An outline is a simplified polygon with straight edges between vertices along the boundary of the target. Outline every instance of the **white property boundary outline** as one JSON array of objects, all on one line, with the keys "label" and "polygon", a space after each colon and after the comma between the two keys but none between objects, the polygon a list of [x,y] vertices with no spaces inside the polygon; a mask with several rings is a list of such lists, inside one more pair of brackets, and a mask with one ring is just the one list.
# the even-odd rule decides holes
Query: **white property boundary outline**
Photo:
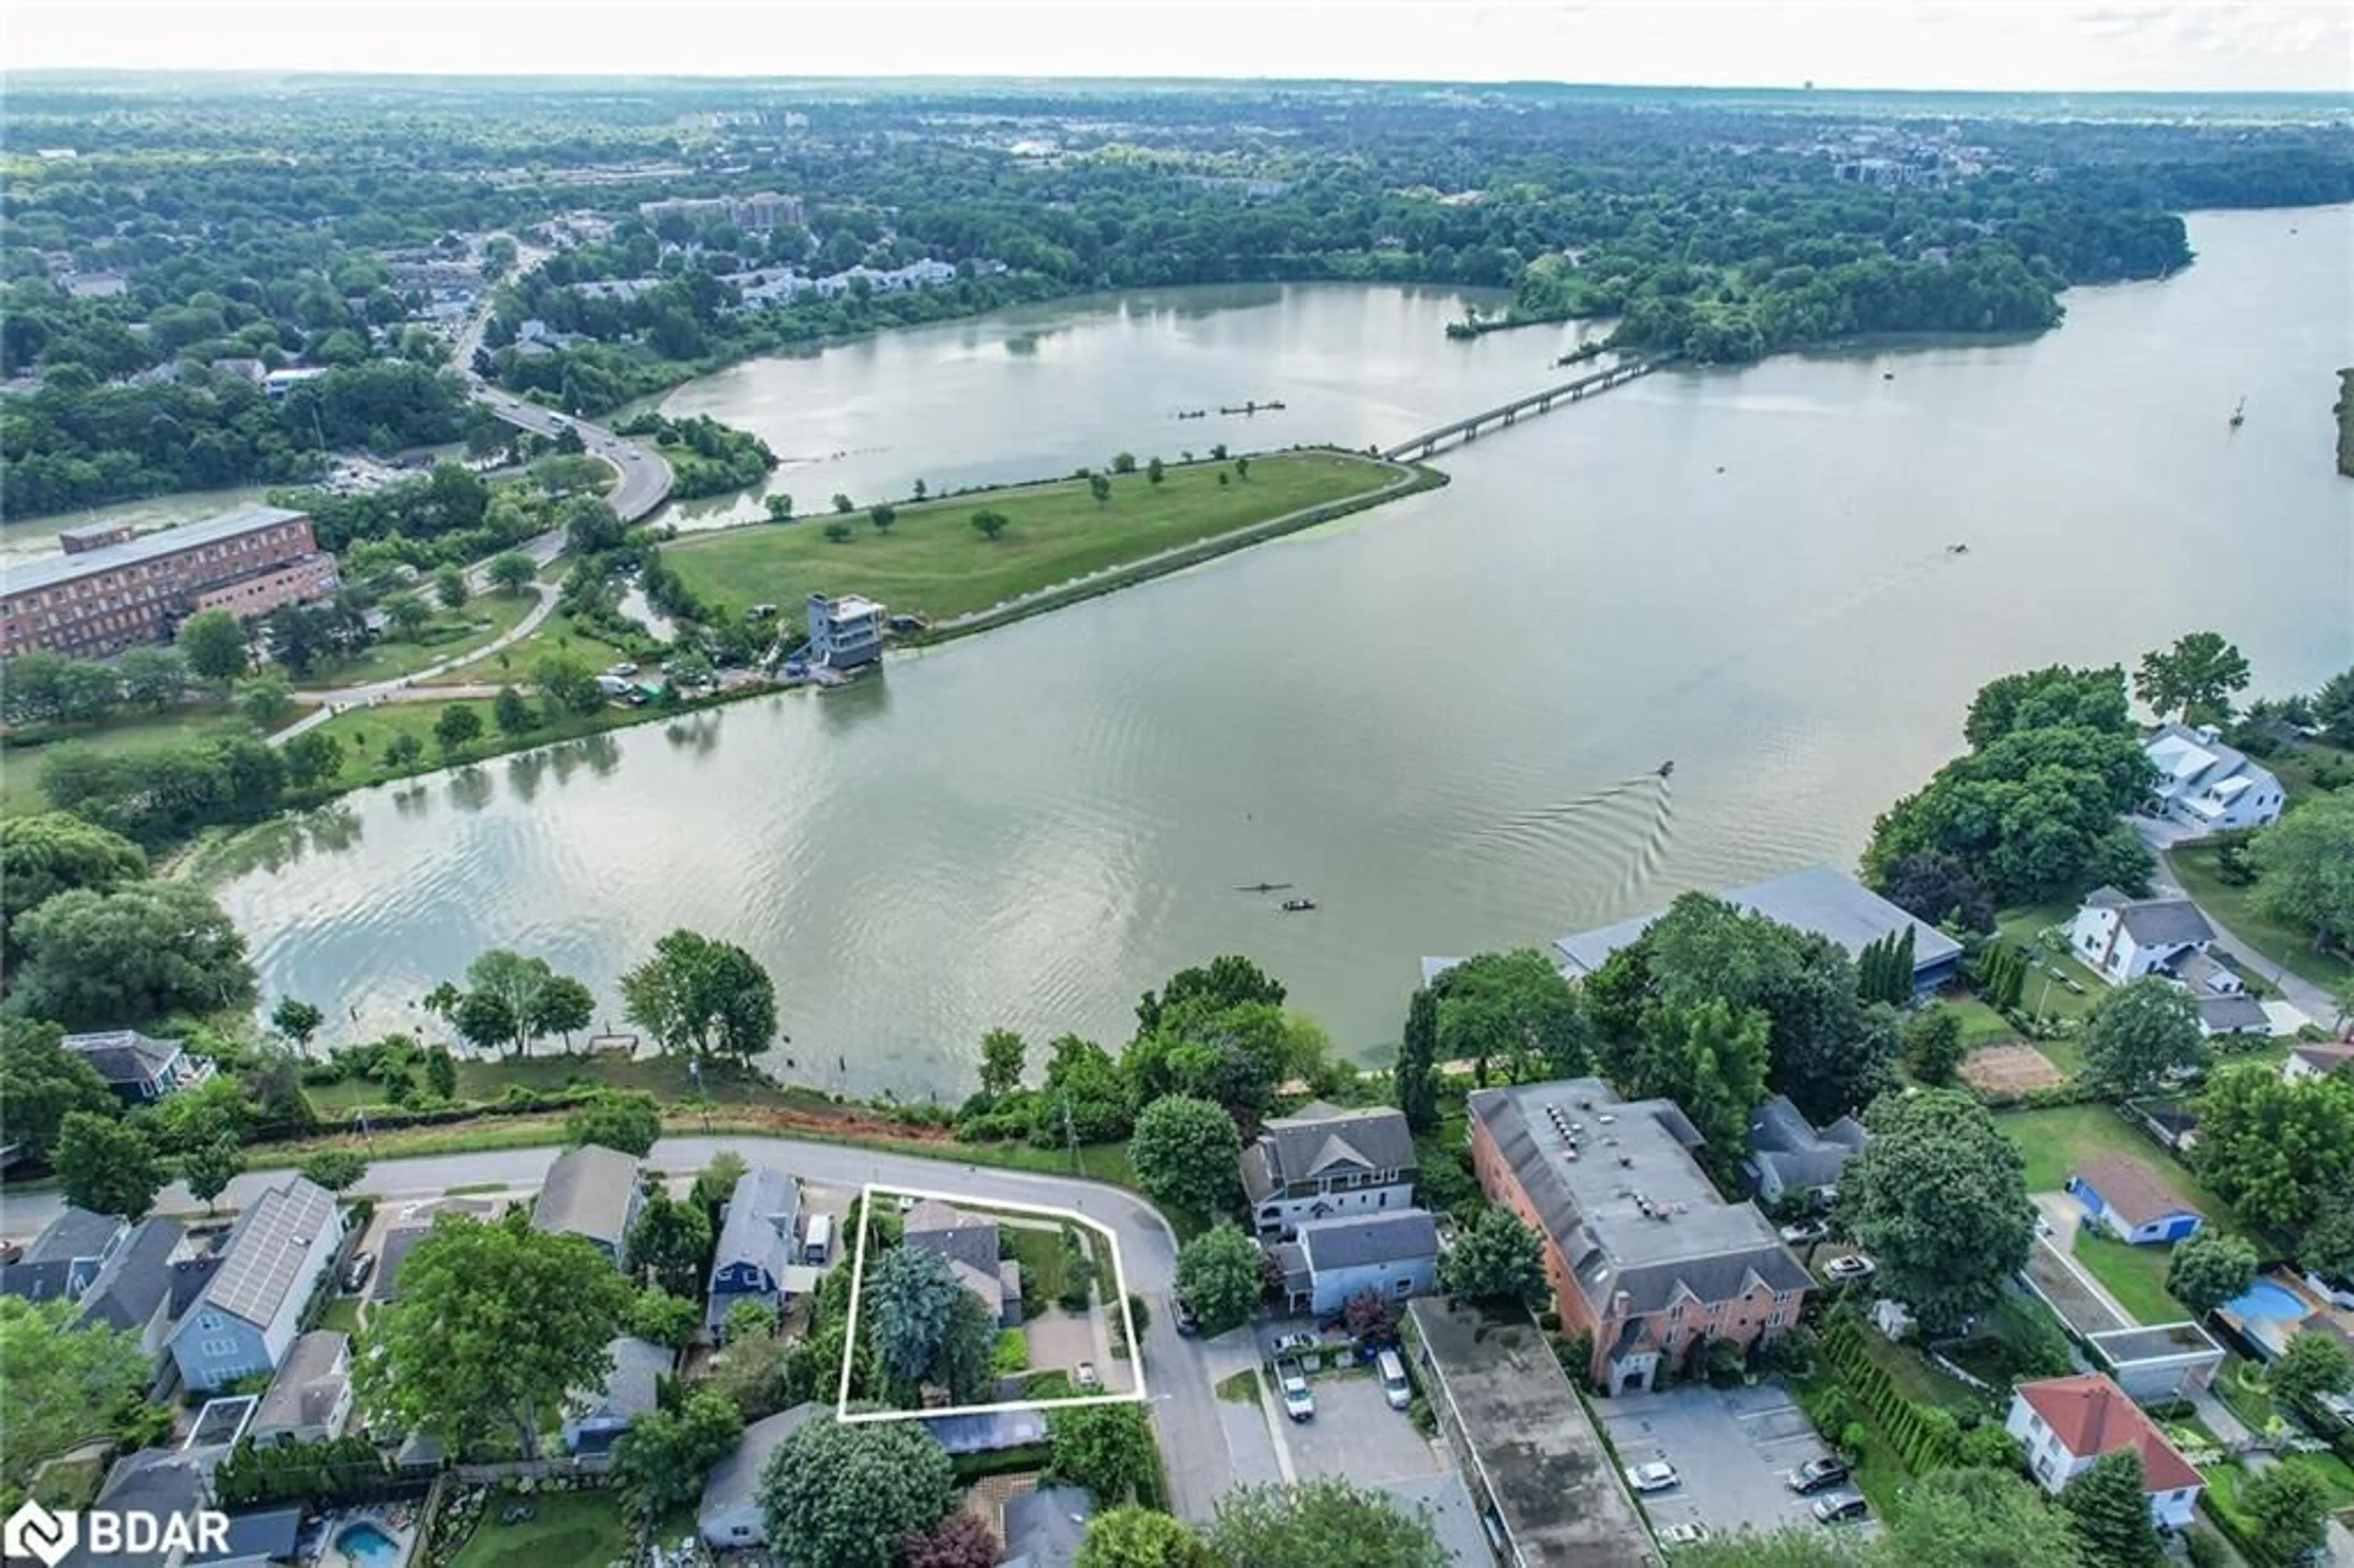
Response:
[{"label": "white property boundary outline", "polygon": [[[1108,1404],[1146,1404],[1149,1400],[1142,1354],[1129,1300],[1125,1266],[1117,1236],[1109,1227],[1073,1210],[1007,1200],[986,1199],[923,1189],[869,1181],[861,1186],[860,1231],[854,1254],[852,1296],[834,1415],[842,1423],[875,1423]],[[938,1201],[949,1205],[1029,1214],[1082,1225],[1100,1235],[1110,1248],[1120,1324],[1129,1353],[1128,1358],[1135,1386],[1132,1392],[1044,1400],[1028,1400],[946,1406],[930,1410],[850,1412],[850,1389],[863,1293],[863,1271],[875,1197],[879,1192]]]}]

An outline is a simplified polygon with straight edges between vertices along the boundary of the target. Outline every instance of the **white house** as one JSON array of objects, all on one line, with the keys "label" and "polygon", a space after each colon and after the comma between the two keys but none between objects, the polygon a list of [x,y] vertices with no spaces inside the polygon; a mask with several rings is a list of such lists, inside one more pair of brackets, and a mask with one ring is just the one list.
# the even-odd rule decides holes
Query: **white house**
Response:
[{"label": "white house", "polygon": [[2221,743],[2213,726],[2192,729],[2175,723],[2164,725],[2145,740],[2144,751],[2158,774],[2151,803],[2153,813],[2183,825],[2207,832],[2258,827],[2278,819],[2285,802],[2285,789],[2275,776],[2235,749]]},{"label": "white house", "polygon": [[332,1263],[343,1239],[345,1221],[331,1192],[300,1176],[265,1192],[240,1214],[227,1237],[222,1260],[172,1330],[168,1348],[189,1388],[208,1393],[241,1376],[276,1371],[297,1339],[302,1314],[317,1282]]},{"label": "white house", "polygon": [[2024,1446],[2031,1472],[2045,1491],[2057,1496],[2070,1478],[2091,1466],[2100,1456],[2130,1446],[2139,1449],[2144,1471],[2144,1486],[2155,1523],[2168,1529],[2185,1529],[2192,1520],[2203,1479],[2150,1419],[2114,1381],[2097,1372],[2026,1383],[2017,1387],[2005,1428]]},{"label": "white house", "polygon": [[2292,1048],[2281,1069],[2283,1077],[2291,1082],[2321,1078],[2346,1069],[2354,1063],[2354,1042],[2328,1042],[2301,1044]]},{"label": "white house", "polygon": [[1439,1249],[1434,1220],[1425,1210],[1406,1209],[1368,1215],[1349,1215],[1301,1224],[1296,1241],[1278,1245],[1273,1254],[1283,1266],[1293,1308],[1310,1310],[1323,1318],[1337,1315],[1352,1298],[1369,1290],[1394,1303],[1433,1289]]},{"label": "white house", "polygon": [[2193,982],[2193,990],[2214,995],[2233,994],[2243,989],[2237,975],[2205,957],[2215,933],[2202,913],[2187,898],[2132,899],[2113,886],[2104,886],[2088,895],[2071,923],[2068,940],[2074,955],[2109,984],[2122,985],[2153,972]]},{"label": "white house", "polygon": [[1394,1107],[1345,1111],[1317,1101],[1288,1117],[1275,1118],[1241,1155],[1241,1176],[1262,1240],[1288,1237],[1310,1222],[1347,1215],[1412,1208],[1417,1156],[1404,1116]]}]

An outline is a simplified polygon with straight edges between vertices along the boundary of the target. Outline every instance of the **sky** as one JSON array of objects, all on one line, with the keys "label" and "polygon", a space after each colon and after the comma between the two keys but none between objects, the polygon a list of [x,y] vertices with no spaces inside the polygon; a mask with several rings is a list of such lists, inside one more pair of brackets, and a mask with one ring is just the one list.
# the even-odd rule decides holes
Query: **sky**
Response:
[{"label": "sky", "polygon": [[2344,0],[2073,5],[2064,0],[1610,0],[1588,5],[1473,0],[0,0],[0,58],[10,70],[56,67],[524,74],[880,76],[1200,76],[1485,81],[1503,79],[1656,85],[2077,90],[2354,91],[2354,6]]}]

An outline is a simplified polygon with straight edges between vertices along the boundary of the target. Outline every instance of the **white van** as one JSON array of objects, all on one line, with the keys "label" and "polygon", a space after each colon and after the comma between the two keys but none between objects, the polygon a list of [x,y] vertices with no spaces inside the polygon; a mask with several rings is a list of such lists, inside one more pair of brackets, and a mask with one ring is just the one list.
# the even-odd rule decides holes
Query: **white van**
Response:
[{"label": "white van", "polygon": [[833,1223],[832,1215],[819,1214],[811,1217],[808,1224],[803,1248],[803,1261],[806,1266],[822,1267],[829,1264]]},{"label": "white van", "polygon": [[1395,1350],[1384,1350],[1378,1355],[1376,1363],[1378,1375],[1387,1402],[1393,1409],[1406,1410],[1411,1404],[1413,1393],[1401,1361]]}]

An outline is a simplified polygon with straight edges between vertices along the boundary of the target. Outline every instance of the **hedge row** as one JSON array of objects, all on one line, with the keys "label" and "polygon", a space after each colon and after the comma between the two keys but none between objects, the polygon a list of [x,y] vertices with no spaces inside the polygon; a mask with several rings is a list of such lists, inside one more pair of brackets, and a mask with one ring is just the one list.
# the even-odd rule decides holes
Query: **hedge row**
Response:
[{"label": "hedge row", "polygon": [[1899,1392],[1887,1372],[1871,1359],[1861,1340],[1861,1331],[1845,1319],[1834,1318],[1825,1327],[1819,1339],[1826,1358],[1893,1444],[1906,1468],[1915,1476],[1957,1464],[1959,1428],[1954,1417],[1944,1410],[1921,1405]]}]

